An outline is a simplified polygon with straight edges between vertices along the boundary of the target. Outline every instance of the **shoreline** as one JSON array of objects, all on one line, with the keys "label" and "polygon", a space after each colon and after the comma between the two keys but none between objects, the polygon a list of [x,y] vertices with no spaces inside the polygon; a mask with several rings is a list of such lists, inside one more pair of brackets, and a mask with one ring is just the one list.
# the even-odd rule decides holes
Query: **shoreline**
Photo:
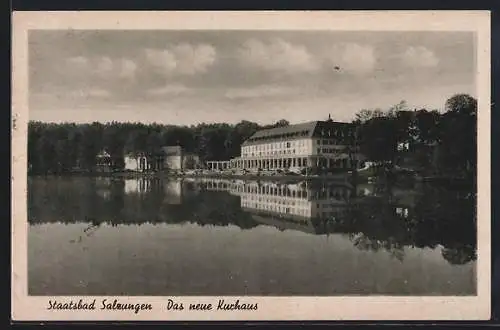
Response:
[{"label": "shoreline", "polygon": [[[372,182],[373,176],[357,175],[356,180],[349,172],[343,172],[326,175],[311,175],[307,176],[301,175],[268,175],[246,174],[213,173],[193,174],[184,174],[161,172],[154,173],[134,172],[69,172],[71,173],[47,174],[28,174],[28,178],[31,177],[61,178],[68,177],[87,177],[119,179],[210,179],[235,180],[264,181],[297,182],[301,181],[314,182],[321,181],[354,184]],[[416,175],[411,179],[417,183],[463,185],[472,184],[475,182],[467,178],[448,176],[426,176]]]},{"label": "shoreline", "polygon": [[110,178],[133,179],[147,178],[154,179],[181,179],[185,178],[194,179],[217,179],[240,180],[255,180],[290,181],[325,181],[350,182],[352,179],[351,174],[346,173],[342,173],[330,175],[305,176],[299,175],[279,175],[231,174],[208,173],[204,174],[186,174],[164,173],[151,173],[119,172],[113,173],[78,173],[56,174],[28,174],[28,177],[97,177]]}]

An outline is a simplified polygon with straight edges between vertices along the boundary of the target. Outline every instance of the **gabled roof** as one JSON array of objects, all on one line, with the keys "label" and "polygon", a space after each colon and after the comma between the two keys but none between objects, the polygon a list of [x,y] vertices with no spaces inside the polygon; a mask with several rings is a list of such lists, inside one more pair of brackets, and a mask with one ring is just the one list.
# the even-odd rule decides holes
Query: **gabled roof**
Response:
[{"label": "gabled roof", "polygon": [[131,157],[132,157],[136,155],[141,156],[181,156],[183,152],[182,147],[180,146],[164,146],[150,152],[143,151],[135,153],[130,152],[125,155]]},{"label": "gabled roof", "polygon": [[309,122],[297,124],[294,124],[282,127],[279,127],[257,131],[251,138],[268,137],[272,135],[283,134],[298,132],[305,132],[309,135],[311,135],[313,131],[317,124],[317,121],[313,121]]},{"label": "gabled roof", "polygon": [[265,141],[269,141],[290,140],[308,138],[333,136],[332,128],[335,130],[353,127],[352,123],[335,122],[330,120],[328,121],[313,121],[304,123],[289,125],[287,126],[261,130],[252,135],[249,139],[244,142],[243,145],[250,145],[262,143]]}]

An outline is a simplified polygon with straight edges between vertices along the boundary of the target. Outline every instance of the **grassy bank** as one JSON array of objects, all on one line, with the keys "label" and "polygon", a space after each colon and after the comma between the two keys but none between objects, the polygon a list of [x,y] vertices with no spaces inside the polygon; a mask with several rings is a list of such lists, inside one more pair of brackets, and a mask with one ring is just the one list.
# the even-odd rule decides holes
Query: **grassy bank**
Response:
[{"label": "grassy bank", "polygon": [[236,180],[258,180],[281,181],[326,181],[349,182],[352,178],[350,174],[346,173],[342,173],[326,175],[307,176],[299,175],[267,175],[245,174],[212,173],[194,174],[182,174],[159,172],[148,173],[146,172],[122,172],[104,173],[89,172],[85,173],[72,173],[40,175],[31,175],[29,176],[58,177],[69,177],[73,176],[90,177],[102,177],[128,179],[151,178],[165,179],[186,178],[201,179],[205,178]]}]

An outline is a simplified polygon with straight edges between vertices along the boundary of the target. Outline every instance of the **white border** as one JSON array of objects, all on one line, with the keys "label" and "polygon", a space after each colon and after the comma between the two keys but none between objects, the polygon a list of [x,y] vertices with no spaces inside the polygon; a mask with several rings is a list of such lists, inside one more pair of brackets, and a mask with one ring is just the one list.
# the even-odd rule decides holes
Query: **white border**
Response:
[{"label": "white border", "polygon": [[[490,13],[486,11],[432,11],[284,12],[100,12],[13,12],[12,64],[13,102],[12,116],[17,120],[12,130],[12,297],[12,318],[17,321],[48,320],[482,320],[490,318],[490,92]],[[399,31],[477,31],[477,49],[478,141],[478,258],[477,263],[478,293],[476,297],[316,297],[285,297],[281,298],[249,297],[237,297],[249,303],[259,303],[258,312],[195,312],[191,311],[169,312],[164,307],[168,297],[117,297],[123,302],[145,302],[153,304],[154,311],[135,314],[130,312],[70,311],[61,312],[45,310],[51,297],[31,297],[27,295],[27,213],[26,206],[28,97],[27,32],[31,29],[123,29],[146,30],[171,29],[185,30],[190,29],[304,30]],[[215,303],[219,297],[176,297],[186,304],[190,302]],[[103,297],[87,297],[91,300],[96,298],[98,303]]]}]

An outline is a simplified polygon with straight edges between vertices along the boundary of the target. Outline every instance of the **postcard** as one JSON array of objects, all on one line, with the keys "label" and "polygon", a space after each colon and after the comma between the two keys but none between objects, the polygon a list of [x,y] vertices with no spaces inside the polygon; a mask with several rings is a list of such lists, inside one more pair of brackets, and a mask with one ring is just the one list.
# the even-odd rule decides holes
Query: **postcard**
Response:
[{"label": "postcard", "polygon": [[16,321],[267,320],[482,320],[490,318],[490,13],[486,11],[403,11],[105,12],[39,12],[13,12],[12,71],[12,319]]}]

